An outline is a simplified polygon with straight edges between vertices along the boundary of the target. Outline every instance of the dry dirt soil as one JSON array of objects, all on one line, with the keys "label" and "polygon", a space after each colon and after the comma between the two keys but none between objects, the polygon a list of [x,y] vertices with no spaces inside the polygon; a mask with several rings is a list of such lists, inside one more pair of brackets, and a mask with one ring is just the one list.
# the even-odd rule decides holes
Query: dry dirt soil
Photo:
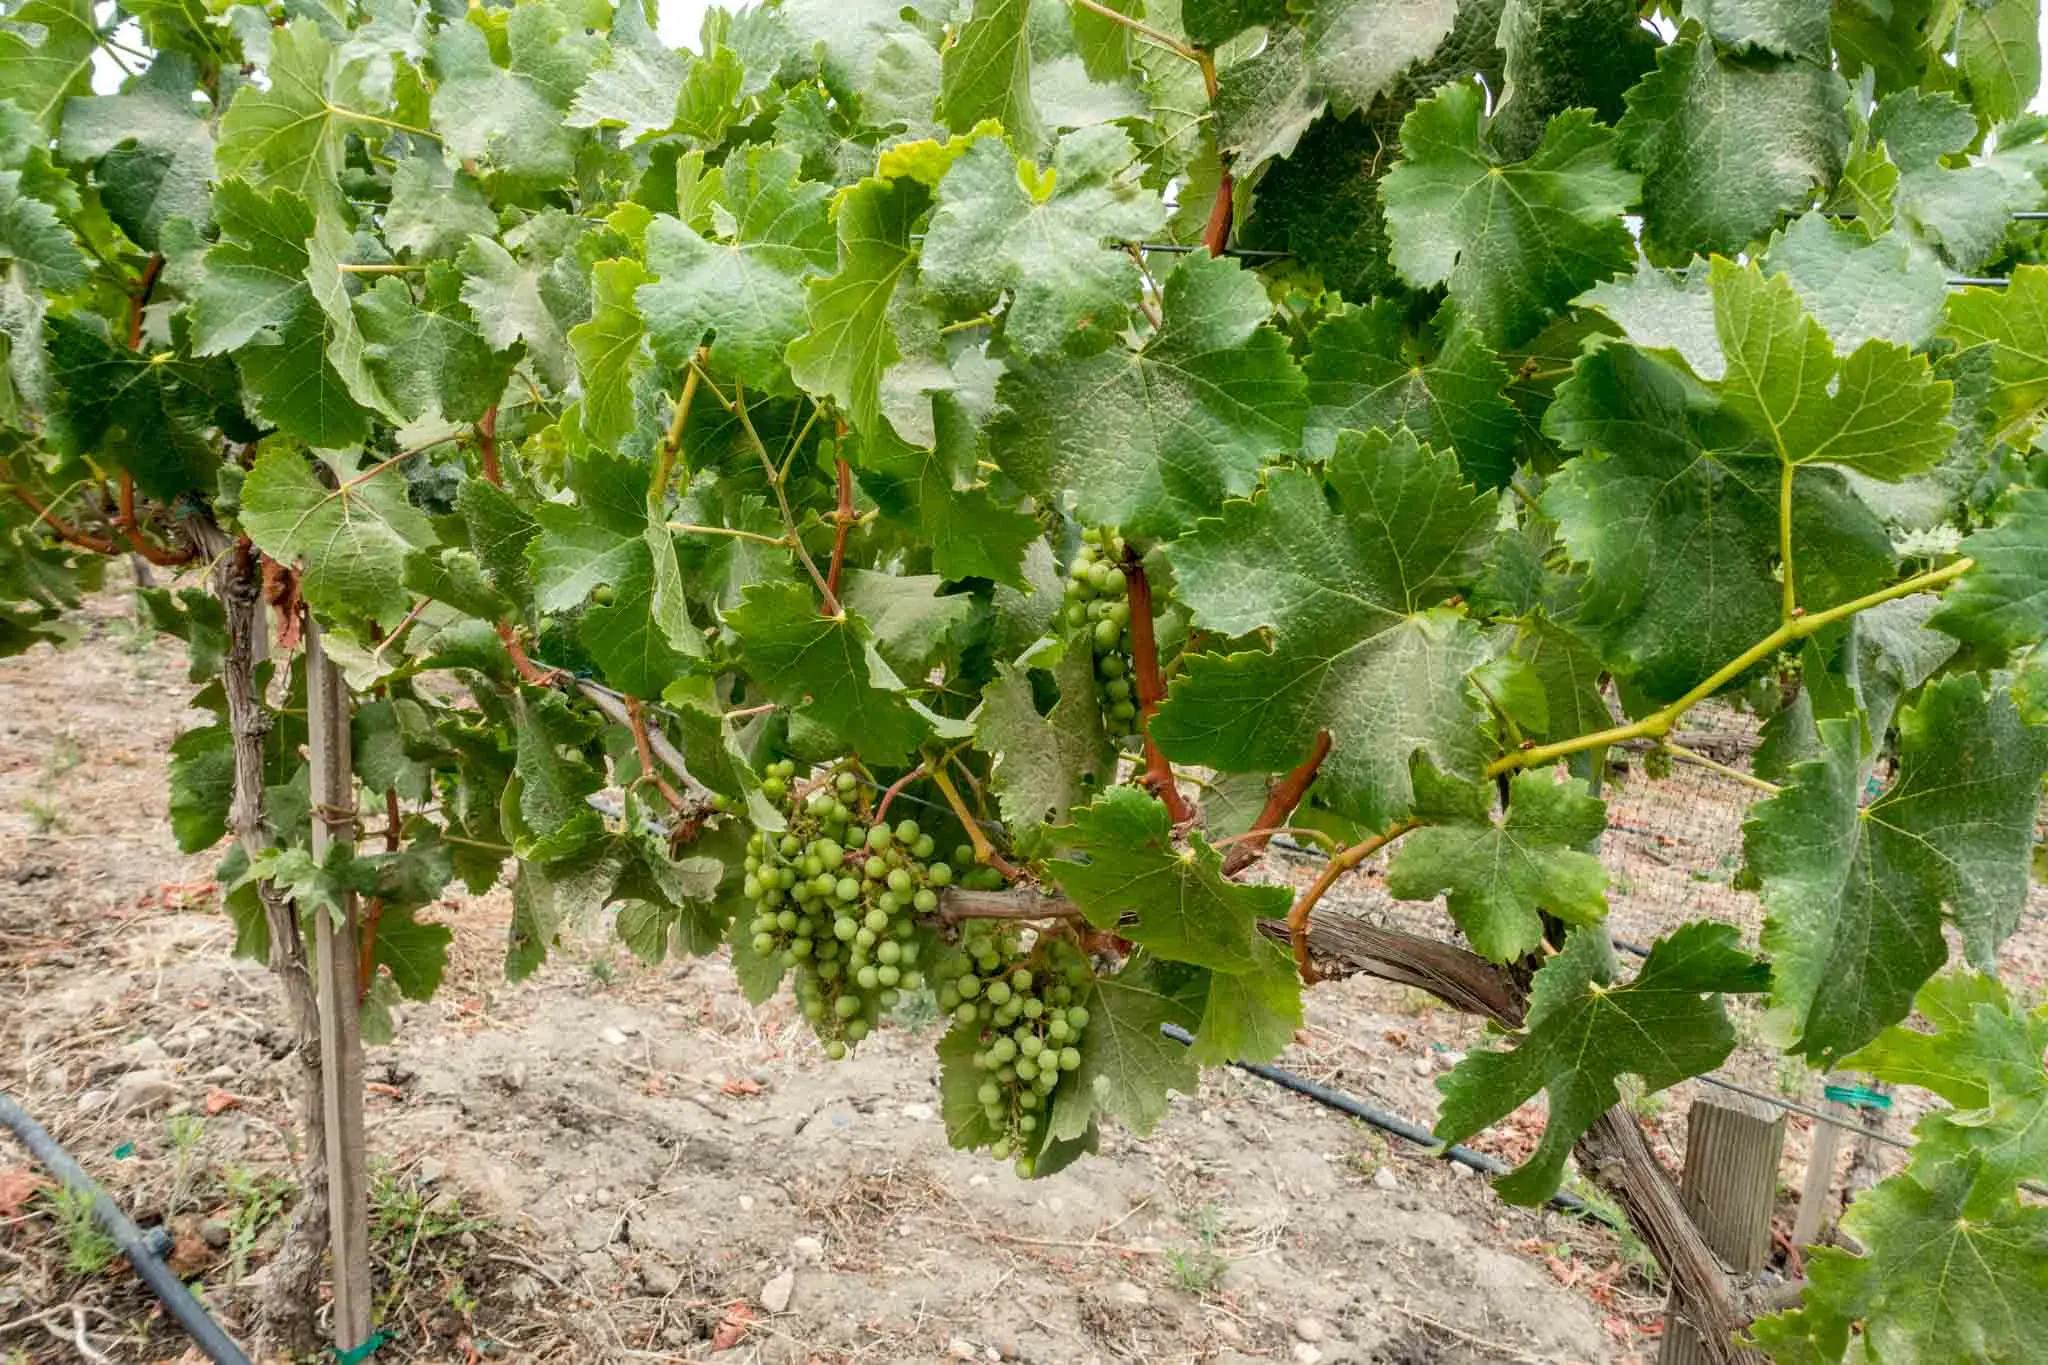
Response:
[{"label": "dry dirt soil", "polygon": [[[1660,1294],[1637,1247],[1582,1219],[1503,1205],[1482,1180],[1243,1073],[1215,1072],[1146,1140],[1108,1132],[1102,1155],[1035,1183],[945,1144],[930,1037],[911,1024],[883,1031],[847,1063],[827,1062],[786,1000],[749,1008],[717,958],[643,967],[588,924],[528,983],[509,987],[499,970],[509,904],[497,893],[436,908],[456,936],[449,980],[434,1002],[405,1008],[396,1045],[371,1051],[369,1115],[380,1325],[387,1334],[373,1361],[1030,1362],[1323,1362],[1643,1361],[1655,1358]],[[109,592],[78,613],[76,645],[0,661],[0,1086],[27,1106],[139,1220],[173,1235],[173,1261],[232,1331],[247,1330],[252,1293],[291,1197],[290,1060],[275,988],[261,965],[234,959],[206,856],[179,855],[166,822],[165,748],[191,723],[181,647],[137,629],[125,598]],[[111,1264],[0,1134],[0,1360],[178,1361],[187,1345],[117,1258]],[[1477,1027],[1412,992],[1358,979],[1317,989],[1285,1066],[1427,1123],[1437,1075],[1482,1037]],[[1616,931],[1646,938],[1691,913],[1756,913],[1726,889],[1740,800],[1695,782],[1663,805],[1621,793]],[[1730,1067],[1760,1088],[1810,1096],[1818,1087],[1746,1049]],[[1673,1168],[1682,1146],[1685,1093],[1640,1105]],[[1541,1126],[1532,1109],[1474,1144],[1515,1159]],[[1783,1179],[1797,1187],[1807,1121],[1796,1117]],[[1360,913],[1378,913],[1368,875],[1351,893]],[[2019,978],[2038,987],[2040,957],[2021,954]]]}]

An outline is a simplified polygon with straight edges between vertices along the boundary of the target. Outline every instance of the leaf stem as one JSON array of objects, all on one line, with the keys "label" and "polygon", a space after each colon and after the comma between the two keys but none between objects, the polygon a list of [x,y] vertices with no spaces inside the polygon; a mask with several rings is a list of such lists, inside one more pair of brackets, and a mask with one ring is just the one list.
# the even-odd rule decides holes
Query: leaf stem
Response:
[{"label": "leaf stem", "polygon": [[1328,861],[1314,883],[1299,897],[1287,916],[1289,937],[1298,970],[1304,983],[1313,985],[1319,978],[1310,957],[1308,938],[1309,919],[1315,906],[1342,875],[1421,824],[1420,820],[1411,817],[1395,823],[1383,831],[1343,850]]},{"label": "leaf stem", "polygon": [[1798,614],[1793,555],[1793,504],[1794,478],[1797,465],[1785,460],[1782,464],[1779,501],[1781,574],[1782,578],[1782,618],[1789,623]]},{"label": "leaf stem", "polygon": [[477,426],[477,431],[482,477],[492,485],[502,485],[502,477],[499,463],[496,436],[498,407],[494,405],[485,411]]},{"label": "leaf stem", "polygon": [[375,477],[405,460],[460,439],[459,435],[451,433],[394,455],[340,483],[328,497],[341,495]]},{"label": "leaf stem", "polygon": [[788,536],[770,536],[763,533],[735,528],[679,522],[667,522],[666,527],[669,531],[679,533],[724,536],[787,549],[790,543]]},{"label": "leaf stem", "polygon": [[114,554],[117,546],[112,540],[99,538],[74,528],[17,483],[10,486],[16,498],[24,504],[62,540],[75,546],[98,554]]},{"label": "leaf stem", "polygon": [[[1281,835],[1307,839],[1332,856],[1339,850],[1335,840],[1325,831],[1311,827],[1282,824],[1256,827],[1243,832],[1209,841],[1212,848],[1223,848],[1242,845],[1255,839],[1261,846],[1273,837]],[[1229,871],[1228,862],[1224,870]]]},{"label": "leaf stem", "polygon": [[949,335],[981,327],[992,326],[996,320],[994,313],[985,313],[980,316],[943,325],[938,330],[939,335]]},{"label": "leaf stem", "polygon": [[1663,740],[1681,716],[1769,655],[1830,625],[1888,601],[1944,585],[1974,567],[1974,561],[1964,557],[1938,569],[1928,571],[1848,602],[1821,611],[1795,616],[1785,622],[1675,701],[1637,721],[1571,739],[1523,748],[1494,760],[1486,769],[1486,776],[1542,765],[1584,751],[1644,738]]},{"label": "leaf stem", "polygon": [[1170,764],[1150,735],[1150,722],[1164,694],[1158,659],[1149,582],[1135,547],[1128,544],[1120,567],[1126,578],[1130,620],[1132,665],[1146,765],[1145,786],[1164,802],[1174,825],[1187,824],[1195,814],[1179,790]]},{"label": "leaf stem", "polygon": [[654,761],[645,721],[643,705],[638,698],[626,695],[624,702],[629,728],[633,737],[643,780],[651,780],[661,795],[673,809],[680,812],[684,809],[685,803],[680,795],[661,774]]},{"label": "leaf stem", "polygon": [[933,783],[937,786],[966,832],[978,863],[992,867],[1006,877],[1014,880],[1020,875],[1017,869],[1006,861],[995,849],[978,822],[966,806],[957,789],[945,771],[943,762],[935,763],[927,761],[925,767]]},{"label": "leaf stem", "polygon": [[1720,762],[1700,753],[1666,739],[1657,746],[1673,758],[1696,766],[1769,795],[1778,795],[1782,789],[1779,785]]},{"label": "leaf stem", "polygon": [[417,273],[425,270],[427,266],[418,264],[371,264],[341,263],[336,267],[341,274],[362,274],[371,275]]},{"label": "leaf stem", "polygon": [[370,114],[323,101],[325,108],[330,114],[383,127],[416,136],[426,137],[438,143],[442,141],[441,137],[430,129],[409,125],[384,117]]},{"label": "leaf stem", "polygon": [[1328,730],[1319,730],[1309,757],[1273,786],[1251,830],[1222,842],[1236,842],[1238,846],[1223,861],[1223,874],[1229,877],[1249,866],[1261,856],[1273,834],[1285,827],[1285,823],[1306,795],[1331,747],[1331,736]]},{"label": "leaf stem", "polygon": [[757,452],[776,497],[788,534],[788,541],[821,592],[825,615],[836,618],[843,615],[843,610],[834,591],[801,541],[794,515],[788,500],[783,478],[753,425],[745,403],[743,388],[736,383],[732,407],[748,439]]},{"label": "leaf stem", "polygon": [[1204,65],[1205,54],[1164,32],[1095,0],[1071,0],[1077,7],[1087,10],[1128,29],[1141,38],[1199,65]]},{"label": "leaf stem", "polygon": [[874,822],[879,823],[883,820],[891,803],[912,781],[925,774],[926,765],[922,762],[905,773],[883,791],[873,815]]},{"label": "leaf stem", "polygon": [[650,486],[650,502],[658,508],[665,505],[668,485],[672,477],[689,413],[702,378],[696,362],[705,356],[705,350],[700,347],[691,362],[660,448],[656,470]]},{"label": "leaf stem", "polygon": [[837,490],[838,499],[834,514],[835,530],[827,580],[827,599],[834,599],[839,591],[847,543],[851,529],[857,519],[853,507],[853,482],[850,467],[843,457],[836,460]]}]

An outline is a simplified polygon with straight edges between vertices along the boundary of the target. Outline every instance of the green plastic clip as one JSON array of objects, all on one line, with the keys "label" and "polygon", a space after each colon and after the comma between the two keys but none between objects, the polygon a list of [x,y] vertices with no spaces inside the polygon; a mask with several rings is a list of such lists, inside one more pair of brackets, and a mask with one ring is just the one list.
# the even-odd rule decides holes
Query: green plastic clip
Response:
[{"label": "green plastic clip", "polygon": [[1875,1090],[1862,1086],[1847,1086],[1825,1085],[1823,1091],[1824,1098],[1829,1101],[1840,1103],[1861,1109],[1889,1110],[1892,1105],[1891,1097]]},{"label": "green plastic clip", "polygon": [[115,1160],[125,1160],[133,1158],[136,1154],[136,1146],[134,1142],[128,1141],[120,1144],[114,1148],[111,1154]]},{"label": "green plastic clip", "polygon": [[373,1333],[359,1346],[348,1349],[334,1348],[332,1353],[339,1365],[362,1365],[388,1338],[384,1332],[378,1331]]}]

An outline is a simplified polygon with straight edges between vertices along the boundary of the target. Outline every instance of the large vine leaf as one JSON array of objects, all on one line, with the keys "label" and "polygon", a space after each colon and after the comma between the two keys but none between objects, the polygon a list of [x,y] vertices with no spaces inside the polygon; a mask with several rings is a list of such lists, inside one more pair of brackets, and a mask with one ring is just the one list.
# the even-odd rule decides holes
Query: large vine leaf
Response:
[{"label": "large vine leaf", "polygon": [[1090,805],[1073,809],[1071,825],[1058,829],[1059,846],[1068,856],[1048,863],[1048,870],[1063,891],[1098,928],[1107,929],[1172,961],[1203,966],[1225,975],[1253,970],[1260,945],[1259,919],[1284,915],[1293,898],[1287,887],[1243,885],[1223,878],[1220,857],[1197,833],[1191,833],[1186,851],[1173,846],[1171,819],[1163,802],[1133,787],[1113,787]]},{"label": "large vine leaf", "polygon": [[1129,253],[1113,243],[1145,241],[1165,223],[1166,211],[1157,194],[1141,185],[1134,173],[1135,149],[1122,129],[1101,127],[1071,133],[1059,142],[1048,174],[1021,163],[1000,138],[978,138],[942,178],[919,262],[924,289],[950,308],[968,314],[990,309],[1007,294],[1001,333],[1019,355],[1042,360],[1068,350],[1093,351],[1113,343],[1139,298],[1140,275]]},{"label": "large vine leaf", "polygon": [[804,281],[835,266],[837,255],[828,213],[828,187],[800,179],[797,157],[782,148],[763,146],[724,168],[718,200],[732,226],[724,241],[712,241],[675,217],[656,216],[647,232],[647,265],[657,281],[641,286],[636,298],[657,358],[672,370],[688,364],[700,345],[716,337],[708,357],[708,371],[719,380],[735,379],[754,389],[778,393],[790,388],[784,353],[806,326]]},{"label": "large vine leaf", "polygon": [[1843,79],[1826,65],[1797,61],[1739,60],[1723,55],[1705,33],[1690,24],[1679,40],[1659,50],[1657,69],[1627,93],[1628,111],[1616,129],[1624,162],[1642,174],[1643,246],[1654,262],[1679,265],[1695,253],[1735,252],[1773,227],[1779,214],[1804,210],[1815,188],[1833,184],[1850,144],[1844,109],[1849,95]]},{"label": "large vine leaf", "polygon": [[1993,385],[1990,404],[2000,421],[2001,432],[2008,440],[2028,435],[2048,408],[2048,267],[2024,264],[2013,271],[2009,285],[2002,289],[1976,287],[1960,290],[1949,297],[1941,334],[1963,347],[1987,346],[1991,349]]},{"label": "large vine leaf", "polygon": [[634,296],[650,276],[637,260],[622,258],[597,262],[593,272],[594,293],[592,317],[569,330],[567,340],[576,357],[583,387],[582,422],[586,435],[594,442],[614,443],[635,429],[635,384],[646,368],[646,329]]},{"label": "large vine leaf", "polygon": [[2026,724],[2007,689],[1965,674],[1928,683],[1918,703],[1900,711],[1897,774],[1883,793],[1865,807],[1861,800],[1872,769],[1871,747],[1855,719],[1821,720],[1819,756],[1795,766],[1783,792],[1753,807],[1743,830],[1748,859],[1760,880],[1767,913],[1763,942],[1773,955],[1773,1025],[1791,1049],[1825,1064],[1866,1042],[1910,1011],[1916,990],[1948,959],[1944,928],[1953,924],[1972,963],[1987,965],[2016,925],[2026,894],[2035,815],[2048,762],[2048,727]]},{"label": "large vine leaf", "polygon": [[568,121],[569,107],[591,64],[588,44],[568,39],[563,18],[544,5],[525,5],[513,9],[504,29],[509,68],[496,63],[488,37],[474,24],[456,23],[441,27],[433,43],[433,60],[441,75],[432,96],[432,122],[448,155],[520,181],[552,186],[573,176],[579,137]]},{"label": "large vine leaf", "polygon": [[75,455],[90,454],[103,463],[131,474],[144,494],[165,499],[209,488],[219,461],[217,427],[234,426],[239,437],[251,434],[232,419],[236,379],[225,361],[202,362],[175,355],[153,358],[120,344],[84,318],[62,315],[48,319],[48,352],[54,399],[48,435],[56,448]]},{"label": "large vine leaf", "polygon": [[1454,310],[1442,310],[1422,336],[1408,336],[1404,324],[1405,308],[1395,299],[1378,299],[1369,306],[1336,312],[1315,328],[1304,364],[1310,407],[1304,430],[1304,449],[1311,458],[1327,458],[1342,431],[1405,426],[1423,442],[1454,451],[1468,480],[1484,487],[1504,486],[1512,475],[1521,435],[1521,418],[1501,392],[1511,375],[1471,329],[1458,325]]},{"label": "large vine leaf", "polygon": [[90,0],[30,0],[7,13],[0,29],[0,90],[43,128],[55,129],[68,97],[90,95],[94,56],[99,48],[99,30]]},{"label": "large vine leaf", "polygon": [[1191,1030],[1200,1023],[1198,1009],[1161,968],[1167,965],[1147,954],[1138,954],[1115,975],[1096,978],[1081,1001],[1091,1017],[1081,1048],[1082,1064],[1054,1096],[1050,1125],[1053,1137],[1072,1138],[1082,1134],[1099,1110],[1141,1137],[1150,1133],[1167,1112],[1170,1091],[1195,1094],[1200,1071],[1186,1049],[1163,1034],[1163,1024]]},{"label": "large vine leaf", "polygon": [[1547,772],[1521,772],[1510,781],[1505,820],[1493,821],[1490,784],[1447,780],[1425,767],[1416,774],[1415,815],[1429,824],[1403,839],[1387,869],[1387,893],[1405,900],[1423,900],[1447,893],[1447,908],[1476,951],[1497,962],[1515,962],[1536,949],[1543,940],[1543,912],[1575,925],[1595,924],[1605,917],[1607,873],[1597,857],[1585,850],[1595,844],[1606,827],[1606,807],[1576,777],[1560,783]]},{"label": "large vine leaf", "polygon": [[810,282],[806,289],[807,330],[788,345],[786,358],[795,382],[807,391],[831,397],[841,405],[852,427],[864,434],[874,431],[880,419],[880,390],[883,371],[902,355],[887,316],[892,295],[916,256],[911,240],[912,226],[930,204],[929,191],[914,178],[868,179],[842,192],[833,205],[839,240],[838,272]]},{"label": "large vine leaf", "polygon": [[989,779],[1006,823],[1014,830],[1066,821],[1070,809],[1087,805],[1116,775],[1116,753],[1096,690],[1093,653],[1086,648],[1068,648],[1055,660],[1032,658],[1030,667],[1046,667],[1058,691],[1058,700],[1041,714],[1027,666],[999,665],[997,677],[984,688],[976,722],[976,744],[995,759]]},{"label": "large vine leaf", "polygon": [[335,470],[336,487],[324,485],[303,453],[281,442],[265,449],[245,479],[241,496],[241,522],[250,539],[270,557],[286,563],[304,559],[301,590],[307,603],[324,613],[394,623],[405,615],[413,603],[404,582],[407,555],[434,542],[432,523],[407,503],[403,478],[377,466],[360,472]]},{"label": "large vine leaf", "polygon": [[1189,256],[1164,283],[1161,326],[1136,350],[1118,347],[1084,358],[1009,367],[998,385],[999,412],[990,430],[996,462],[1029,492],[1052,501],[1066,496],[1073,514],[1087,522],[1116,525],[1137,536],[1170,536],[1227,497],[1249,493],[1264,462],[1296,447],[1305,413],[1305,381],[1281,336],[1264,324],[1270,310],[1258,279],[1230,259]]},{"label": "large vine leaf", "polygon": [[974,0],[971,15],[960,29],[957,38],[943,52],[939,111],[947,126],[962,134],[986,119],[997,120],[1016,142],[1035,151],[1048,140],[1032,97],[1031,0]]},{"label": "large vine leaf", "polygon": [[1460,1142],[1511,1113],[1540,1090],[1548,1095],[1548,1118],[1538,1146],[1523,1164],[1494,1184],[1509,1202],[1537,1205],[1556,1191],[1573,1144],[1605,1111],[1620,1101],[1617,1078],[1633,1073],[1653,1092],[1717,1067],[1727,1058],[1737,1040],[1720,995],[1761,991],[1769,980],[1769,968],[1740,947],[1738,930],[1730,925],[1698,920],[1657,941],[1634,980],[1615,986],[1613,954],[1601,929],[1581,929],[1569,935],[1562,952],[1547,961],[1533,979],[1529,1015],[1508,1049],[1472,1053],[1437,1083],[1444,1096],[1435,1132],[1444,1142]]},{"label": "large vine leaf", "polygon": [[1463,318],[1496,348],[1529,339],[1586,287],[1630,264],[1635,246],[1619,215],[1637,198],[1638,177],[1616,165],[1613,132],[1595,123],[1589,111],[1569,111],[1551,119],[1537,148],[1525,161],[1502,165],[1483,145],[1484,93],[1475,83],[1451,86],[1416,106],[1401,126],[1402,160],[1382,183],[1392,263],[1405,280],[1419,288],[1446,285]]},{"label": "large vine leaf", "polygon": [[1476,625],[1443,604],[1472,573],[1494,514],[1493,500],[1462,482],[1454,458],[1427,448],[1404,431],[1343,434],[1321,475],[1296,468],[1275,471],[1254,500],[1231,503],[1169,550],[1181,597],[1199,625],[1230,637],[1270,629],[1273,651],[1193,655],[1152,723],[1151,735],[1170,756],[1228,771],[1282,771],[1301,761],[1317,732],[1329,731],[1333,748],[1321,769],[1321,791],[1330,801],[1369,824],[1381,825],[1409,808],[1411,757],[1422,752],[1444,773],[1476,777],[1485,753],[1480,710],[1464,677],[1487,653]]},{"label": "large vine leaf", "polygon": [[2048,489],[2012,489],[1993,523],[1965,538],[1961,550],[1974,564],[1945,596],[1943,609],[1930,624],[1967,642],[2003,652],[2048,637]]},{"label": "large vine leaf", "polygon": [[323,212],[339,210],[342,202],[340,182],[346,139],[351,132],[374,136],[379,112],[336,103],[340,62],[315,20],[301,17],[278,29],[272,37],[267,85],[243,84],[221,118],[217,156],[223,173],[242,176],[261,188],[289,191]]},{"label": "large vine leaf", "polygon": [[823,727],[869,762],[891,763],[916,747],[929,733],[929,722],[909,706],[900,682],[874,650],[861,618],[844,613],[837,617],[820,615],[813,590],[807,584],[764,582],[747,587],[739,607],[727,613],[726,622],[738,636],[751,674],[769,696]]}]

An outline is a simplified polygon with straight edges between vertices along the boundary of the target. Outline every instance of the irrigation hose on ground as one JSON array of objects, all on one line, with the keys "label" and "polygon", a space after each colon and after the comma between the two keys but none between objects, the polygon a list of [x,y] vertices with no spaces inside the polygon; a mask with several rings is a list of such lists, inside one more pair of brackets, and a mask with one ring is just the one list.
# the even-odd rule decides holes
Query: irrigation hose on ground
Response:
[{"label": "irrigation hose on ground", "polygon": [[94,1215],[135,1269],[205,1356],[218,1365],[251,1365],[248,1359],[160,1257],[151,1241],[40,1124],[8,1096],[0,1092],[0,1122],[20,1139],[35,1161],[60,1179],[68,1189],[91,1197]]},{"label": "irrigation hose on ground", "polygon": [[[1256,1063],[1235,1062],[1231,1065],[1334,1110],[1358,1119],[1379,1130],[1413,1144],[1431,1148],[1440,1159],[1492,1176],[1504,1175],[1511,1167],[1498,1159],[1460,1145],[1444,1146],[1426,1128],[1398,1115],[1385,1111],[1281,1068]],[[1569,1193],[1560,1192],[1549,1198],[1549,1207],[1592,1219],[1619,1231],[1621,1226],[1610,1214]],[[1174,1024],[1161,1024],[1162,1034],[1186,1046],[1193,1042],[1192,1034]]]}]

